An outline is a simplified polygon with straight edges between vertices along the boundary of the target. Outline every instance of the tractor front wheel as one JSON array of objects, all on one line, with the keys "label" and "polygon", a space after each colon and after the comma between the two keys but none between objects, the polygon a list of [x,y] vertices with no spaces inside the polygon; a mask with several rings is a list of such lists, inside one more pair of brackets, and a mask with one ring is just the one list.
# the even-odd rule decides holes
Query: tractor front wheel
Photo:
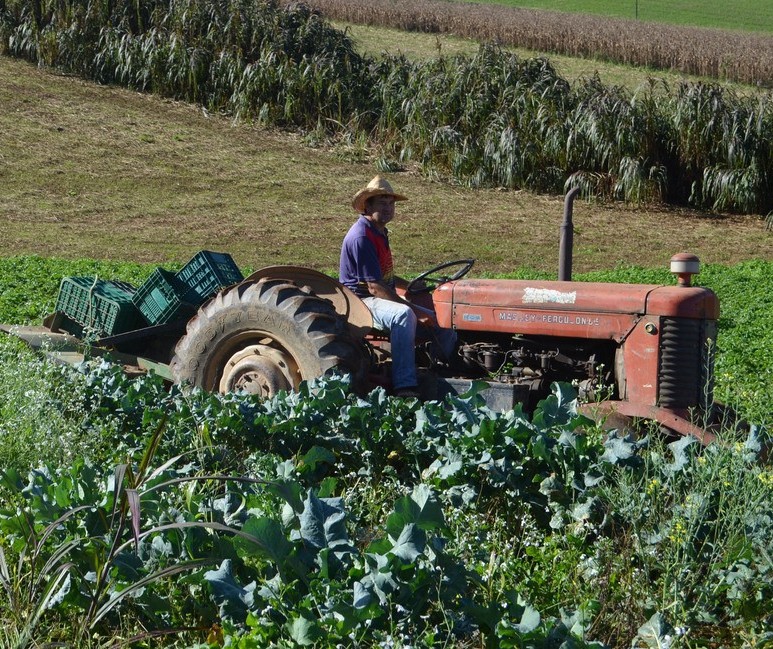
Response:
[{"label": "tractor front wheel", "polygon": [[345,323],[329,302],[294,284],[281,280],[264,279],[253,283],[244,283],[222,292],[203,306],[188,324],[186,334],[177,344],[171,368],[177,382],[190,384],[214,392],[242,391],[267,397],[282,391],[296,388],[301,381],[321,376],[334,369],[352,373],[355,383],[364,375],[365,359],[359,344],[349,334]]}]

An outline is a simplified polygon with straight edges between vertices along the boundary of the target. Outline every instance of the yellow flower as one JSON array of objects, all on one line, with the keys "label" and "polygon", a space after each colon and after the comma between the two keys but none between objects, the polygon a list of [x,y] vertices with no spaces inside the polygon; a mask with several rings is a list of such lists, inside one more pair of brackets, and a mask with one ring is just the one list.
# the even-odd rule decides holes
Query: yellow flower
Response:
[{"label": "yellow flower", "polygon": [[678,545],[683,543],[686,539],[687,535],[687,527],[682,519],[677,519],[673,525],[671,531],[669,535],[669,539],[674,543]]},{"label": "yellow flower", "polygon": [[652,495],[658,491],[660,486],[660,481],[656,478],[651,479],[646,488],[646,492],[648,495]]}]

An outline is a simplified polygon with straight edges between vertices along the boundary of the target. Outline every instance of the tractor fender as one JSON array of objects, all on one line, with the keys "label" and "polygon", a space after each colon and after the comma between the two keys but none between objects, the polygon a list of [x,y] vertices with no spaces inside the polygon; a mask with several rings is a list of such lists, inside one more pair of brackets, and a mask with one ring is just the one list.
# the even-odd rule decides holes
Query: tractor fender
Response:
[{"label": "tractor fender", "polygon": [[307,288],[319,297],[329,300],[338,314],[346,321],[351,334],[357,338],[361,338],[373,330],[373,322],[371,313],[363,301],[349,289],[336,280],[322,273],[309,268],[286,265],[277,265],[261,268],[245,278],[244,282],[255,282],[262,279],[280,279]]}]

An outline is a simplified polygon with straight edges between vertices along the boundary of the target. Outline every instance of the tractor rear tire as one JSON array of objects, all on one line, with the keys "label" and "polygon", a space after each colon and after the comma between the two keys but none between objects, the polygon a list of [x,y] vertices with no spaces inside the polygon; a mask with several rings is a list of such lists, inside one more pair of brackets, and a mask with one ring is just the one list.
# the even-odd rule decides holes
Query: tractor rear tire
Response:
[{"label": "tractor rear tire", "polygon": [[322,376],[335,369],[352,374],[355,389],[359,388],[365,374],[366,362],[361,343],[350,336],[345,322],[335,311],[331,303],[296,285],[283,280],[265,279],[255,282],[245,282],[222,292],[203,306],[188,324],[186,333],[177,344],[171,364],[172,373],[178,383],[201,387],[207,391],[224,393],[241,390],[269,398],[280,391],[296,389],[301,381]]}]

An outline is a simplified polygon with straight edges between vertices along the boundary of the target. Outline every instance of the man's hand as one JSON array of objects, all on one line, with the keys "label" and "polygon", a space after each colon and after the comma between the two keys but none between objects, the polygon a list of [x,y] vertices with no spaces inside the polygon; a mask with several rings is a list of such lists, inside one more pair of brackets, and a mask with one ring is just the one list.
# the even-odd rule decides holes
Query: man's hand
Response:
[{"label": "man's hand", "polygon": [[369,292],[374,297],[405,304],[411,307],[416,315],[419,324],[430,327],[436,327],[438,324],[434,313],[403,298],[395,291],[385,284],[378,282],[367,282]]},{"label": "man's hand", "polygon": [[411,305],[414,312],[416,314],[418,323],[427,327],[437,327],[438,325],[436,318],[425,310],[418,308],[414,305]]},{"label": "man's hand", "polygon": [[368,292],[374,297],[397,302],[404,302],[395,291],[390,287],[382,282],[367,282]]}]

